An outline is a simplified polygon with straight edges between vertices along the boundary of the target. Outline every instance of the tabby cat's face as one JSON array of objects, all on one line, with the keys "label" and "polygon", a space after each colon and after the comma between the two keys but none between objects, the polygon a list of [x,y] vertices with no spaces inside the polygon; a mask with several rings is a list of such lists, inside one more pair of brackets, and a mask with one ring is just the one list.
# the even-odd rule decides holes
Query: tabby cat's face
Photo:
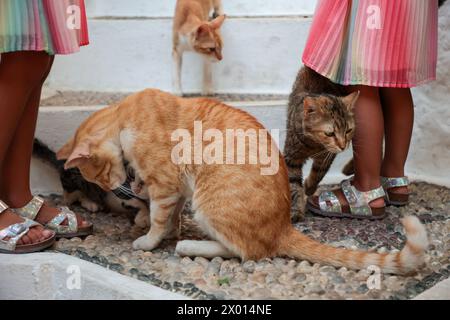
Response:
[{"label": "tabby cat's face", "polygon": [[353,137],[355,126],[353,110],[354,105],[359,95],[359,91],[343,98],[330,95],[314,95],[305,97],[303,101],[303,116],[302,120],[303,134],[315,142],[323,146],[328,152],[337,153],[344,151],[349,145]]}]

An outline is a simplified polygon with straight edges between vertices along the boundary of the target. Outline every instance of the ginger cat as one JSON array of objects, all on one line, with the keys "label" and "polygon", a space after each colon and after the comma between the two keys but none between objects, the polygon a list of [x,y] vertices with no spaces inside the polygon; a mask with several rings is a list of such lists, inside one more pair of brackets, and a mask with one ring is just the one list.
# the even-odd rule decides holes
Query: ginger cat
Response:
[{"label": "ginger cat", "polygon": [[[220,28],[223,23],[225,18],[222,7],[221,0],[178,0],[176,6],[173,27],[173,49],[172,53],[173,59],[173,90],[175,94],[181,96],[182,92],[181,76],[182,70],[182,58],[184,51],[195,51],[203,56],[203,82],[202,95],[209,95],[213,93],[212,80],[212,67],[211,63],[222,60],[222,38],[220,34]],[[210,13],[213,9],[215,18],[209,22]]]},{"label": "ginger cat", "polygon": [[[203,130],[214,129],[216,133],[225,133],[225,129],[264,130],[263,126],[253,117],[245,112],[228,106],[218,101],[204,98],[182,98],[157,90],[149,89],[130,96],[118,104],[110,106],[93,114],[83,122],[72,139],[64,145],[58,153],[58,159],[66,159],[65,168],[77,167],[86,180],[96,183],[106,190],[113,190],[122,185],[126,179],[124,159],[136,170],[136,174],[145,183],[151,203],[151,228],[149,233],[135,240],[133,244],[134,249],[151,250],[157,247],[163,239],[178,236],[180,231],[180,214],[187,198],[191,200],[195,218],[202,230],[211,237],[212,241],[200,241],[184,240],[177,243],[176,252],[181,255],[212,257],[218,256],[257,260],[267,257],[284,256],[337,266],[359,269],[374,265],[389,273],[409,273],[422,265],[428,242],[425,229],[416,217],[410,216],[402,219],[408,238],[402,252],[380,254],[333,247],[313,240],[295,229],[290,222],[290,210],[291,204],[287,169],[281,154],[268,133],[266,137],[273,148],[270,155],[279,162],[278,170],[272,174],[263,175],[261,170],[264,166],[260,163],[230,164],[206,164],[205,160],[191,164],[173,162],[173,152],[180,141],[173,139],[178,129],[183,129],[192,137],[195,133],[195,121],[201,121]],[[201,147],[206,150],[213,140],[202,137],[202,143],[192,145],[186,155],[189,160],[195,157],[195,148]],[[235,137],[230,147],[237,152],[237,141]],[[250,150],[250,139],[245,139],[245,148]]]}]

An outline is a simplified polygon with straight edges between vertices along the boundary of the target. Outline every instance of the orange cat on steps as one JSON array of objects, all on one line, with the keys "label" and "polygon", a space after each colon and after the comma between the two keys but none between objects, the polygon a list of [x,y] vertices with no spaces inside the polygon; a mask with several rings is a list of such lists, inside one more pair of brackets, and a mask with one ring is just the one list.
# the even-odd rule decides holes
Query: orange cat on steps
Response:
[{"label": "orange cat on steps", "polygon": [[[130,96],[119,103],[96,112],[83,122],[74,136],[58,153],[59,159],[67,159],[65,168],[78,167],[86,180],[96,183],[106,190],[112,190],[122,185],[127,178],[123,163],[126,159],[148,188],[148,193],[151,200],[151,228],[149,233],[135,240],[132,246],[136,249],[151,250],[157,247],[163,239],[179,236],[180,227],[180,214],[187,198],[191,200],[195,218],[202,230],[211,237],[212,241],[200,241],[184,240],[177,243],[176,252],[181,255],[212,257],[218,256],[257,260],[267,257],[286,256],[318,263],[360,269],[376,264],[386,273],[408,273],[415,270],[423,264],[425,251],[428,243],[425,229],[416,216],[410,216],[403,219],[407,240],[403,250],[395,253],[375,253],[338,248],[317,242],[295,230],[290,221],[291,199],[286,166],[281,154],[267,133],[268,144],[274,146],[270,156],[279,162],[278,170],[272,174],[261,175],[263,164],[210,164],[194,162],[177,164],[173,157],[174,148],[180,143],[173,135],[180,129],[194,137],[195,121],[201,121],[203,130],[214,129],[216,134],[225,134],[228,129],[261,131],[265,129],[253,116],[212,99],[200,98],[182,98],[157,90],[148,89]],[[202,140],[200,147],[205,151],[212,142],[211,138]],[[188,161],[194,156],[196,150],[188,149]],[[250,139],[244,139],[246,149],[250,150]],[[231,147],[237,152],[237,137]],[[191,145],[193,149],[200,146]]]},{"label": "orange cat on steps", "polygon": [[[184,51],[194,51],[202,55],[203,59],[203,82],[202,95],[209,95],[213,93],[212,82],[212,67],[211,63],[222,60],[222,38],[220,32],[220,28],[223,23],[225,18],[220,0],[178,0],[176,6],[173,27],[173,92],[181,97],[182,93],[181,77],[182,69],[182,59]],[[208,20],[212,9],[217,17],[211,21]]]}]

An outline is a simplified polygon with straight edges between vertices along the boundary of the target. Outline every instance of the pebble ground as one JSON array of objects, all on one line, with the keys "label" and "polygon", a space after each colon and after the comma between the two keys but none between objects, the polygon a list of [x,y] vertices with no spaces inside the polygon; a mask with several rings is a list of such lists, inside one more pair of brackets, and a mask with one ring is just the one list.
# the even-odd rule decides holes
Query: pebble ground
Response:
[{"label": "pebble ground", "polygon": [[[413,276],[381,275],[380,289],[369,289],[366,282],[371,273],[367,270],[357,271],[281,258],[242,262],[237,259],[223,259],[219,257],[212,259],[180,257],[173,253],[177,241],[164,241],[159,248],[152,252],[134,251],[131,246],[133,240],[147,231],[132,224],[133,214],[97,213],[89,213],[79,207],[72,207],[94,223],[95,229],[94,235],[84,238],[60,239],[52,249],[84,259],[121,273],[169,290],[177,292],[196,299],[410,299],[450,276],[450,190],[442,187],[421,183],[413,183],[411,187],[411,203],[406,207],[401,208],[389,207],[389,216],[381,221],[322,218],[308,214],[303,221],[295,223],[295,227],[314,239],[336,246],[374,251],[400,250],[405,240],[403,228],[399,220],[403,215],[416,214],[425,225],[428,232],[430,243],[426,258],[426,266]],[[199,231],[192,220],[192,214],[187,206],[183,216],[182,239],[201,239],[205,236]],[[57,204],[62,200],[59,196],[49,196],[49,200]]]}]

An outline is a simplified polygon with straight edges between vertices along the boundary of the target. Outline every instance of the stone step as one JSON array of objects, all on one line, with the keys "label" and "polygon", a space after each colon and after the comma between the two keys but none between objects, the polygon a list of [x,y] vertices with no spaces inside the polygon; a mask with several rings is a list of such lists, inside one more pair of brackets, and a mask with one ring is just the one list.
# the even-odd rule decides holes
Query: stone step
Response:
[{"label": "stone step", "polygon": [[[58,56],[46,85],[56,90],[95,91],[135,91],[149,87],[153,87],[168,91],[172,90],[171,80],[172,60],[171,54],[172,46],[172,19],[139,19],[99,20],[95,19],[90,21],[90,45],[81,49],[80,53],[67,56]],[[294,17],[277,18],[271,17],[254,19],[242,18],[231,18],[223,25],[224,51],[224,60],[213,65],[214,93],[288,94],[301,63],[301,57],[312,18]],[[185,93],[197,93],[201,91],[202,60],[198,54],[186,53],[184,57],[183,80],[183,88]]]},{"label": "stone step", "polygon": [[[130,2],[121,0],[87,0],[86,5],[87,13],[90,18],[107,17],[173,17],[176,0],[134,0]],[[278,0],[274,1],[260,0],[222,0],[225,13],[230,16],[253,16],[296,15],[312,15],[316,4],[316,0]]]}]

